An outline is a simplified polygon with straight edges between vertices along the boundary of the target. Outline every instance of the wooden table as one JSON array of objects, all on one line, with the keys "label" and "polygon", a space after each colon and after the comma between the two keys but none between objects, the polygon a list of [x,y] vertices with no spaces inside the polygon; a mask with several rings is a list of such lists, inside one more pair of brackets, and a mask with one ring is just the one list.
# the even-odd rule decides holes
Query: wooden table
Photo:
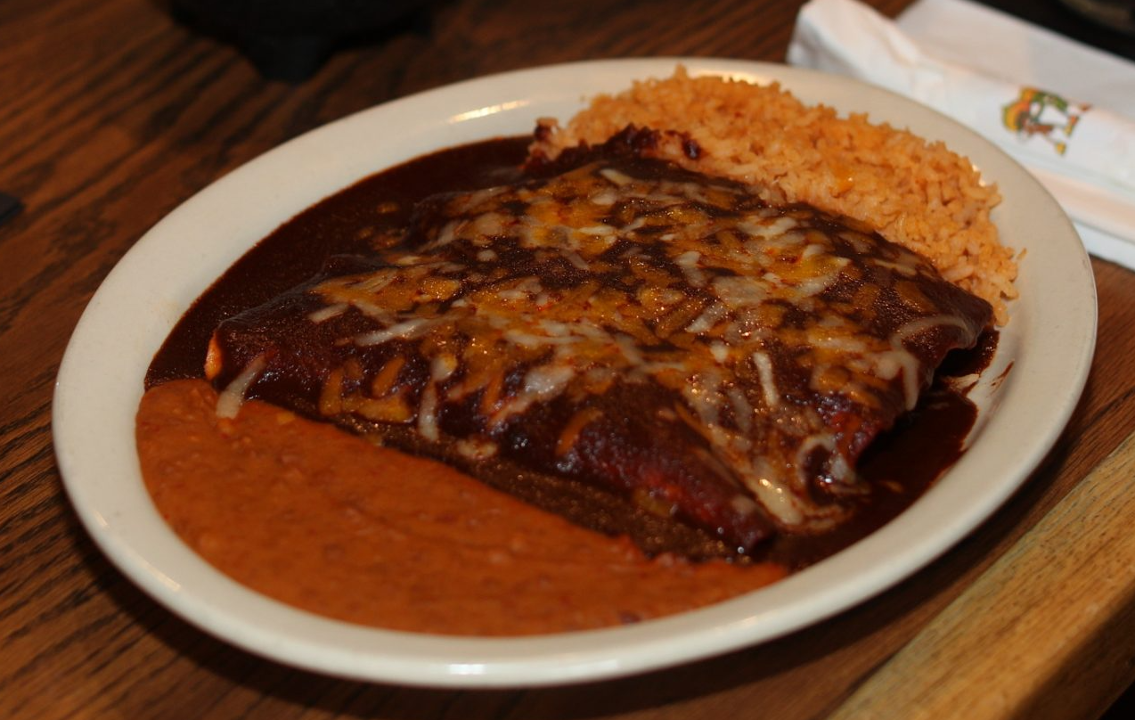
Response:
[{"label": "wooden table", "polygon": [[[425,13],[430,22],[404,24],[385,40],[338,51],[309,81],[295,86],[265,80],[229,45],[185,29],[160,0],[8,0],[0,5],[0,190],[20,197],[27,210],[0,227],[0,372],[5,394],[0,413],[0,718],[288,717],[474,718],[915,717],[1095,717],[1135,676],[1135,504],[1130,489],[1135,447],[1135,275],[1105,262],[1094,262],[1101,308],[1098,349],[1087,393],[1057,447],[1020,493],[980,529],[941,559],[898,587],[829,621],[760,647],[638,677],[564,688],[459,692],[349,682],[298,671],[247,654],[195,629],[143,595],[103,558],[78,523],[64,495],[54,460],[50,427],[53,381],[67,340],[88,299],[117,260],[161,217],[220,175],[299,133],[363,108],[420,90],[492,72],[577,59],[641,55],[709,55],[781,61],[787,46],[798,3],[724,0],[695,5],[679,0],[535,3],[528,0],[436,2]],[[882,11],[894,16],[907,0],[877,0]]]}]

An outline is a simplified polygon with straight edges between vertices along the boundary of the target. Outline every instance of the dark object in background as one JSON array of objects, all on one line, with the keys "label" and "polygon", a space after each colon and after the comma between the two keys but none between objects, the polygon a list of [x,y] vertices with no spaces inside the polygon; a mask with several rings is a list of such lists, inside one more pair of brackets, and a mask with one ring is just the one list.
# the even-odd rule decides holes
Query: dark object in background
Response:
[{"label": "dark object in background", "polygon": [[1106,27],[1135,35],[1135,0],[1060,0],[1063,4],[1090,19]]},{"label": "dark object in background", "polygon": [[19,199],[11,195],[4,193],[0,193],[0,226],[20,213],[23,208],[23,206]]},{"label": "dark object in background", "polygon": [[1126,34],[1118,30],[1106,27],[1069,8],[1063,0],[977,0],[982,4],[992,7],[1081,42],[1122,57],[1135,60],[1135,36]]},{"label": "dark object in background", "polygon": [[178,19],[195,30],[213,35],[236,46],[265,78],[296,83],[309,78],[340,45],[364,40],[379,42],[387,35],[402,28],[430,3],[422,0],[173,0],[173,10]]}]

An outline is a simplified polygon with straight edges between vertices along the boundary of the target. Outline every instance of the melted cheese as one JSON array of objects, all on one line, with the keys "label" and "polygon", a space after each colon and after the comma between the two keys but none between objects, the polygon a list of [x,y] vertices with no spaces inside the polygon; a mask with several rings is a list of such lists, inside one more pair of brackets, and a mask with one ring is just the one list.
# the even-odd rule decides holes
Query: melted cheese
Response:
[{"label": "melted cheese", "polygon": [[264,370],[266,366],[266,361],[262,356],[258,356],[243,369],[224,389],[219,395],[216,407],[216,413],[219,418],[232,419],[236,417],[244,400],[245,395],[248,389]]},{"label": "melted cheese", "polygon": [[[906,409],[913,406],[925,379],[918,358],[908,345],[924,333],[967,325],[953,316],[905,308],[913,318],[886,337],[872,330],[881,289],[865,279],[870,273],[891,272],[907,281],[931,270],[913,254],[879,247],[878,242],[803,210],[765,207],[736,186],[637,178],[616,167],[590,166],[539,185],[468,193],[451,200],[452,219],[440,225],[413,254],[391,249],[387,269],[326,281],[314,291],[327,305],[308,316],[312,323],[324,322],[354,308],[379,326],[349,339],[360,349],[400,341],[425,347],[431,375],[416,399],[416,428],[425,439],[438,440],[440,406],[476,395],[488,420],[488,436],[464,439],[462,454],[487,455],[497,452],[492,435],[535,404],[604,393],[615,383],[649,383],[673,393],[675,406],[659,413],[659,422],[683,423],[703,438],[716,463],[744,492],[734,505],[755,512],[754,500],[785,527],[822,527],[838,511],[809,500],[807,468],[816,452],[824,455],[827,480],[850,485],[856,481],[846,442],[816,407],[880,406],[894,387]],[[583,407],[559,434],[556,455],[567,453],[595,414]],[[918,291],[906,290],[895,302],[927,303]],[[510,368],[525,368],[519,383],[508,386],[503,377]],[[850,302],[832,289],[859,288]],[[871,252],[870,262],[852,260],[854,252]],[[587,200],[566,203],[563,195]]]}]

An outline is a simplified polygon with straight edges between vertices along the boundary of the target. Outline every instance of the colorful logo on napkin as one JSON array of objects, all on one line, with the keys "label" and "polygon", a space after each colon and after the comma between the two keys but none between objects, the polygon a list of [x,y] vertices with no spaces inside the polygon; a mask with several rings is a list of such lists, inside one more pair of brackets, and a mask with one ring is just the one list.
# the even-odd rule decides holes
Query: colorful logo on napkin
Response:
[{"label": "colorful logo on napkin", "polygon": [[1077,124],[1090,105],[1071,102],[1059,95],[1030,87],[1022,87],[1017,100],[1002,107],[1002,124],[1025,141],[1037,136],[1050,143],[1057,154],[1062,155],[1066,152],[1069,141]]}]

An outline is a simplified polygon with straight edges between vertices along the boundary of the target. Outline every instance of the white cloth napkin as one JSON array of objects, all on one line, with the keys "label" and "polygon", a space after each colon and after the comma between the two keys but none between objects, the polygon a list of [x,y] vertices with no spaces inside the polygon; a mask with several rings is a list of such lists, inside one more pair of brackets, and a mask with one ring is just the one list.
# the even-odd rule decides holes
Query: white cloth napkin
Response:
[{"label": "white cloth napkin", "polygon": [[994,10],[962,0],[919,0],[893,22],[857,0],[811,0],[801,9],[788,55],[789,63],[859,78],[918,100],[978,131],[1028,168],[1048,188],[1072,218],[1089,252],[1135,269],[1135,65]]}]

